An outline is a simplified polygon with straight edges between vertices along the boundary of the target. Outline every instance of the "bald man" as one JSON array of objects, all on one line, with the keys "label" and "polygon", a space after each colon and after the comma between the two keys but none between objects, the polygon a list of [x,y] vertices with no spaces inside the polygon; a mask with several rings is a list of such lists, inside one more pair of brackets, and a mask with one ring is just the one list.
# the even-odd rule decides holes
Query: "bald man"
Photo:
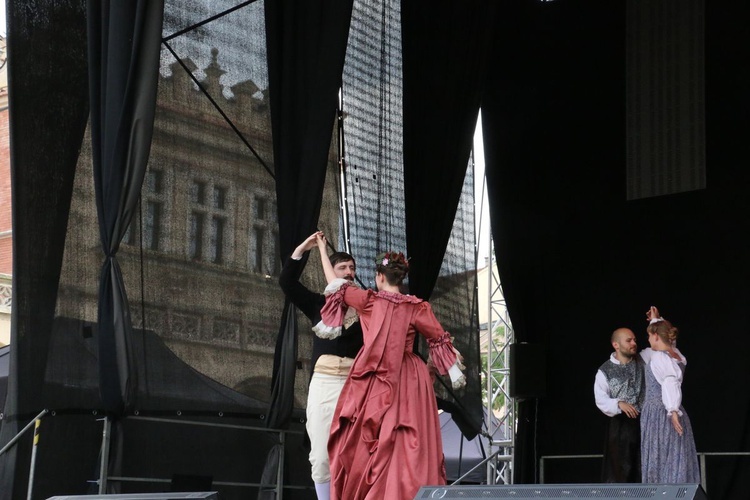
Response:
[{"label": "bald man", "polygon": [[608,417],[602,474],[602,481],[609,483],[628,483],[641,482],[640,447],[640,433],[639,416],[645,390],[643,363],[638,352],[634,333],[628,328],[619,328],[611,334],[611,344],[614,350],[609,359],[601,365],[595,377],[594,392],[597,407]]}]

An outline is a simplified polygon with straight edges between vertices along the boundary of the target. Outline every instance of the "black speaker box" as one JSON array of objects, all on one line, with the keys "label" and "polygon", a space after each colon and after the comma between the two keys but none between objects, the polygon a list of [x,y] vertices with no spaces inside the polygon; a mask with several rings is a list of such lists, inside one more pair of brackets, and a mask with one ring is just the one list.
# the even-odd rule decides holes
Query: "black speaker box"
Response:
[{"label": "black speaker box", "polygon": [[510,347],[510,368],[509,393],[510,397],[521,400],[544,397],[546,391],[546,361],[544,347],[538,344],[524,343],[513,343]]},{"label": "black speaker box", "polygon": [[707,500],[707,496],[701,486],[697,484],[545,484],[543,485],[505,485],[483,486],[463,485],[451,486],[424,486],[419,491],[413,500],[434,499],[448,499],[479,500],[507,498],[525,499],[530,498],[542,498],[554,500],[564,500],[582,498],[613,499],[648,499],[671,500],[675,499],[684,500]]}]

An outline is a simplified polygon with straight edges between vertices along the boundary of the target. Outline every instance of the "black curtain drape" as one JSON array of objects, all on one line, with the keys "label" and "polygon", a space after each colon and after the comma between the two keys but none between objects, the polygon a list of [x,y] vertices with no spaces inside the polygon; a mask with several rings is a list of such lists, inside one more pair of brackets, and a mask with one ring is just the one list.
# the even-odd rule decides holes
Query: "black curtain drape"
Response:
[{"label": "black curtain drape", "polygon": [[[13,229],[13,295],[10,367],[7,397],[0,432],[0,447],[4,446],[23,426],[46,406],[43,389],[64,249],[75,170],[88,115],[88,89],[86,85],[86,28],[84,0],[69,1],[43,0],[39,1],[16,1],[7,3],[7,34],[9,99]],[[31,446],[17,445],[0,457],[0,498],[4,500],[26,498]],[[30,443],[30,435],[18,443]]]},{"label": "black curtain drape", "polygon": [[[562,212],[565,180],[574,174],[558,162],[561,151],[569,149],[558,130],[547,126],[553,115],[574,118],[574,97],[568,93],[569,86],[578,84],[591,91],[580,82],[565,82],[562,74],[571,57],[583,64],[586,56],[580,53],[566,53],[562,39],[570,43],[575,28],[558,17],[563,6],[534,2],[517,2],[504,4],[491,45],[491,67],[488,71],[482,107],[482,114],[489,206],[498,270],[517,343],[546,344],[545,334],[556,327],[544,308],[548,304],[546,279],[555,281],[554,251],[544,238],[571,229],[565,224],[552,223],[551,213]],[[513,473],[515,483],[538,483],[536,436],[538,429],[538,398],[517,402],[517,425]],[[561,219],[575,228],[575,218],[572,214]]]},{"label": "black curtain drape", "polygon": [[[286,259],[298,244],[315,230],[320,212],[329,151],[337,105],[337,92],[340,87],[353,1],[319,0],[300,2],[288,2],[281,0],[266,0],[265,7],[269,81],[280,248],[281,258]],[[267,425],[274,428],[286,424],[293,406],[297,335],[296,323],[287,319],[294,316],[294,307],[287,302],[276,345],[271,403]]]},{"label": "black curtain drape", "polygon": [[426,5],[417,2],[401,1],[403,61],[403,103],[405,212],[407,248],[410,258],[409,287],[411,293],[428,300],[437,280],[452,228],[468,165],[481,98],[487,43],[494,21],[497,3],[489,0],[473,0],[459,3],[442,0]]},{"label": "black curtain drape", "polygon": [[137,386],[135,363],[131,344],[132,329],[126,292],[117,256],[120,243],[136,210],[150,151],[154,118],[164,4],[162,0],[115,1],[88,0],[89,73],[92,150],[96,199],[102,248],[105,256],[101,272],[98,315],[99,333],[100,392],[104,409],[118,414],[133,403]]}]

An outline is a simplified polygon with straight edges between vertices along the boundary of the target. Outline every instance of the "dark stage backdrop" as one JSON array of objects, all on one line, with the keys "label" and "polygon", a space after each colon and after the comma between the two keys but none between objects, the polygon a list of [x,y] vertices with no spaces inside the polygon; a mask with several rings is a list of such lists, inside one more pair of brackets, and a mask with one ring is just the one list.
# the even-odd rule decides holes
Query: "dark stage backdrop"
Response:
[{"label": "dark stage backdrop", "polygon": [[[494,64],[483,103],[484,135],[492,221],[502,281],[518,341],[542,344],[547,360],[546,398],[520,404],[517,481],[529,484],[539,480],[533,463],[544,455],[602,453],[605,418],[594,406],[592,389],[595,372],[610,353],[609,334],[617,327],[626,326],[635,330],[640,347],[647,347],[645,312],[652,303],[681,329],[679,345],[689,360],[684,386],[684,405],[692,421],[699,452],[748,451],[750,400],[744,388],[750,378],[748,365],[732,354],[741,353],[748,331],[749,268],[744,236],[748,231],[750,173],[746,167],[749,99],[746,90],[750,83],[746,25],[735,20],[748,18],[748,5],[743,2],[705,3],[705,77],[706,189],[631,201],[626,201],[626,2],[567,1],[507,3],[496,33]],[[707,465],[708,491],[712,498],[745,498],[748,490],[748,459],[711,459]],[[566,468],[548,462],[546,482],[597,480],[600,464],[568,461]],[[679,89],[694,83],[680,80]]]},{"label": "dark stage backdrop", "polygon": [[[749,7],[738,0],[705,5],[705,189],[626,202],[626,2],[589,0],[505,1],[494,26],[482,101],[490,201],[501,276],[518,340],[543,345],[547,355],[547,398],[521,402],[518,427],[516,483],[538,482],[538,459],[544,455],[601,453],[604,419],[593,404],[592,385],[596,369],[610,353],[608,334],[620,325],[633,327],[644,345],[644,310],[653,303],[682,329],[680,346],[690,359],[684,390],[686,407],[693,420],[699,452],[747,451],[750,398],[742,391],[750,376],[741,353],[746,332],[749,270],[745,259],[750,174],[745,167],[748,122],[748,28],[736,21],[747,19]],[[274,281],[282,246],[277,243],[266,53],[251,42],[265,37],[261,2],[248,2],[245,8],[172,38],[163,53],[154,138],[139,211],[119,254],[131,303],[136,353],[144,358],[139,377],[138,405],[147,413],[189,403],[186,413],[224,407],[242,422],[255,421],[267,408],[274,343],[281,311],[281,296]],[[14,205],[15,268],[12,376],[2,430],[3,444],[46,404],[63,409],[45,425],[49,436],[65,437],[40,455],[40,468],[53,472],[65,491],[78,494],[96,474],[100,429],[89,410],[100,405],[96,364],[96,287],[101,257],[95,226],[93,188],[85,150],[79,155],[87,114],[84,2],[11,2],[9,35]],[[114,431],[137,436],[113,458],[135,467],[122,472],[166,477],[189,464],[141,460],[160,453],[159,430],[133,430],[138,421],[123,421]],[[748,461],[718,458],[708,464],[708,491],[717,498],[744,498],[748,487]],[[165,12],[165,37],[219,13],[232,5],[196,1]],[[23,496],[29,446],[17,448],[0,460],[4,497]],[[548,482],[592,481],[599,474],[595,465],[549,468]],[[247,458],[246,448],[260,446],[262,456],[273,443],[237,435],[211,450]],[[435,95],[462,92],[437,72],[431,83]],[[238,127],[246,143],[198,88],[198,82]],[[329,228],[337,227],[336,203],[321,206]],[[260,475],[258,463],[234,462],[239,474]],[[302,407],[306,377],[296,377],[295,406]],[[451,285],[438,283],[434,295],[450,297]],[[294,442],[301,467],[306,467],[301,443]],[[181,446],[196,435],[177,432]],[[229,465],[215,464],[229,481]],[[187,456],[188,446],[170,451]],[[301,334],[301,353],[310,348]]]}]

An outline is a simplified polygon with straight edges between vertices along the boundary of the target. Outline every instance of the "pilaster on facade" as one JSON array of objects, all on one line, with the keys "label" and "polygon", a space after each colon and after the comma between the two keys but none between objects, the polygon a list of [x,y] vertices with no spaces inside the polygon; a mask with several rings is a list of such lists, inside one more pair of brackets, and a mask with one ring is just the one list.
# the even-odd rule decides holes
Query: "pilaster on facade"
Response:
[{"label": "pilaster on facade", "polygon": [[10,332],[12,301],[12,277],[7,274],[0,274],[0,347],[10,344]]}]

